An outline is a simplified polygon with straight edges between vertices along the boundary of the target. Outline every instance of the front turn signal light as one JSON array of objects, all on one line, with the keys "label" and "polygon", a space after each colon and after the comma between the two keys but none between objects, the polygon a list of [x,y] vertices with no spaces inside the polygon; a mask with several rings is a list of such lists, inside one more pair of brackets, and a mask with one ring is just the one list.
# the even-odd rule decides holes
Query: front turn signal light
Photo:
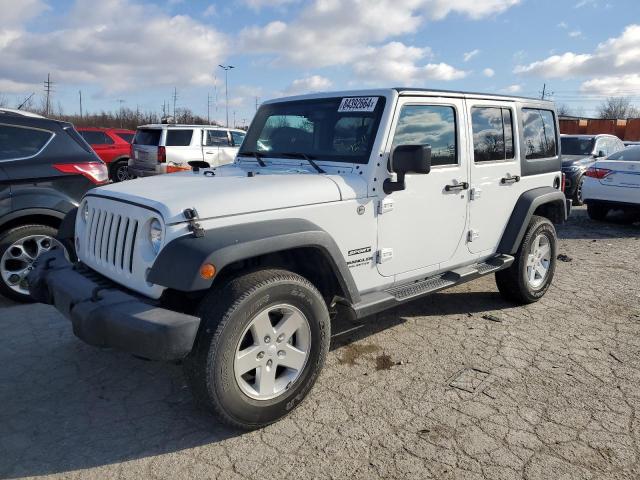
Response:
[{"label": "front turn signal light", "polygon": [[208,280],[210,280],[215,276],[216,270],[215,266],[211,264],[205,264],[201,267],[200,271],[200,275],[203,279]]}]

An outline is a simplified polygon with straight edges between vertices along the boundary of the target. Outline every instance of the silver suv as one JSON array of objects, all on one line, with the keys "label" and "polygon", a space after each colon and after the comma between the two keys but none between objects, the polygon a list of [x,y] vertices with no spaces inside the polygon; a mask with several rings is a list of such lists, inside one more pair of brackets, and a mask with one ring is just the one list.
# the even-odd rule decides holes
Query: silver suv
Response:
[{"label": "silver suv", "polygon": [[160,174],[177,172],[190,169],[188,162],[193,161],[203,161],[214,167],[233,162],[238,150],[244,139],[245,131],[211,126],[192,125],[156,124],[139,126],[132,143],[129,170],[130,174],[135,177],[142,177]]}]

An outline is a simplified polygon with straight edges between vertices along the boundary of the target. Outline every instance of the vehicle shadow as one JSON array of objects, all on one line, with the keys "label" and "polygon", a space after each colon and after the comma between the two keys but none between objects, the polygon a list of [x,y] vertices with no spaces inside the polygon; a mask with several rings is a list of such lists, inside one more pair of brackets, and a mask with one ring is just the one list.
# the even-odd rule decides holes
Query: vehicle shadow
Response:
[{"label": "vehicle shadow", "polygon": [[633,217],[621,211],[613,211],[609,213],[605,221],[595,221],[590,219],[587,214],[585,207],[573,208],[569,218],[566,223],[557,227],[557,231],[559,239],[595,239],[635,238],[640,236],[640,219],[637,217]]},{"label": "vehicle shadow", "polygon": [[[4,332],[0,339],[0,440],[0,478],[56,474],[119,463],[216,443],[244,433],[219,424],[215,418],[197,407],[185,382],[180,365],[140,360],[118,352],[90,347],[73,337],[69,323],[50,307],[42,305],[21,305],[0,309]],[[332,349],[363,339],[404,322],[414,316],[427,317],[448,314],[463,314],[511,307],[495,293],[454,292],[435,294],[387,312],[358,321],[338,317],[333,324]]]}]

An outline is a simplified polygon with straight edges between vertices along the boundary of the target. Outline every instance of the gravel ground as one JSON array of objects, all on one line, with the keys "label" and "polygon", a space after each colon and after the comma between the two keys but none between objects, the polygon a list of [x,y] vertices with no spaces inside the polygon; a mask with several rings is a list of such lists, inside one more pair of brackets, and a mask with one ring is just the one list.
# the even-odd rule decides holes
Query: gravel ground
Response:
[{"label": "gravel ground", "polygon": [[336,478],[593,479],[640,478],[640,273],[640,226],[589,222],[583,209],[576,209],[569,223],[559,229],[561,260],[552,289],[538,304],[515,308],[501,299],[490,277],[435,295],[361,323],[335,325],[333,347],[321,377],[307,400],[289,417],[261,431],[242,433],[219,426],[211,416],[195,408],[179,366],[138,360],[127,355],[88,347],[73,337],[69,323],[48,306],[0,303],[3,333],[0,337],[0,477],[47,476],[58,478]]}]

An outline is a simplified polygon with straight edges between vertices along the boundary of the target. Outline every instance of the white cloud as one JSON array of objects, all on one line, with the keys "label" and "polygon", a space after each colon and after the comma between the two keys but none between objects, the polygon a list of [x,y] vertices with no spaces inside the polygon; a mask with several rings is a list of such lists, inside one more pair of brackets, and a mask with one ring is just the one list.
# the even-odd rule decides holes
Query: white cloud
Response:
[{"label": "white cloud", "polygon": [[562,29],[566,29],[568,28],[568,24],[564,21],[561,21],[561,22],[557,24],[557,27]]},{"label": "white cloud", "polygon": [[502,92],[512,94],[518,93],[522,91],[522,85],[518,84],[514,84],[509,86],[502,89],[501,90]]},{"label": "white cloud", "polygon": [[332,82],[327,78],[317,75],[310,75],[312,76],[294,80],[288,88],[284,91],[290,95],[295,95],[315,92],[327,90],[332,86]]},{"label": "white cloud", "polygon": [[211,17],[213,17],[217,15],[217,9],[215,4],[210,4],[204,11],[202,15],[206,18]]},{"label": "white cloud", "polygon": [[360,60],[371,52],[371,48],[379,48],[390,39],[403,35],[414,33],[429,19],[439,20],[451,13],[457,13],[475,19],[497,14],[517,4],[520,0],[461,0],[454,2],[447,0],[379,0],[375,2],[364,0],[315,0],[307,6],[291,22],[274,21],[262,26],[246,27],[240,34],[241,45],[246,52],[273,54],[278,63],[285,62],[312,68],[341,65]]},{"label": "white cloud", "polygon": [[474,49],[474,50],[467,52],[466,51],[463,55],[464,62],[466,62],[470,61],[473,57],[477,56],[480,52],[480,50],[478,49]]},{"label": "white cloud", "polygon": [[1,31],[3,27],[8,29],[31,19],[50,9],[50,8],[43,0],[0,0],[1,24],[0,29]]},{"label": "white cloud", "polygon": [[604,95],[609,96],[631,96],[640,92],[640,74],[632,74],[617,76],[607,76],[593,79],[582,83],[580,88],[581,92],[588,94]]},{"label": "white cloud", "polygon": [[17,83],[40,83],[48,71],[55,81],[69,83],[88,83],[100,86],[106,93],[145,88],[151,85],[201,85],[214,83],[211,67],[224,59],[227,48],[226,36],[188,16],[170,16],[154,6],[136,4],[126,0],[106,0],[98,3],[88,0],[77,0],[61,29],[44,32],[28,32],[18,28],[9,33],[0,26],[0,79]]},{"label": "white cloud", "polygon": [[542,60],[516,67],[515,73],[541,76],[547,78],[566,78],[583,76],[600,75],[604,72],[611,74],[629,74],[638,72],[640,68],[640,25],[628,25],[619,37],[612,38],[598,45],[593,53],[578,54],[571,52],[567,52],[561,55],[554,55]]},{"label": "white cloud", "polygon": [[491,68],[485,68],[483,71],[483,75],[489,78],[493,77],[495,75],[495,71]]},{"label": "white cloud", "polygon": [[579,30],[573,30],[575,31],[570,31],[568,34],[569,37],[573,38],[577,38],[582,36],[582,32]]}]

